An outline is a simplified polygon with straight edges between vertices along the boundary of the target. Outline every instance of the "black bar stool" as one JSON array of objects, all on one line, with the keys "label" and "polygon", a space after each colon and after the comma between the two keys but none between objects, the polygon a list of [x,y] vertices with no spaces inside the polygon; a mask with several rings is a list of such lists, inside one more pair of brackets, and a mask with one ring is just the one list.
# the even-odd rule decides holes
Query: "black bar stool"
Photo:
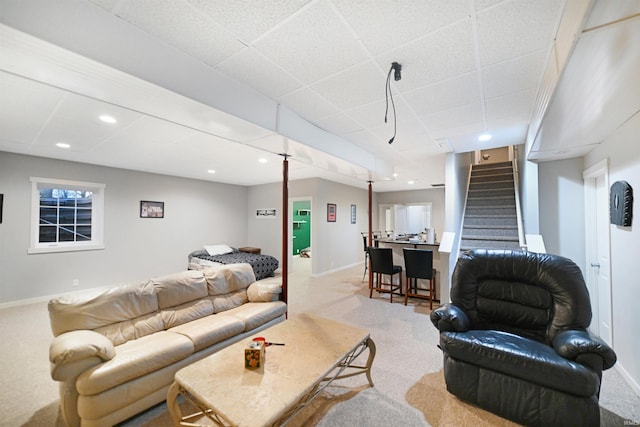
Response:
[{"label": "black bar stool", "polygon": [[[393,292],[397,290],[401,292],[402,282],[402,266],[397,265],[393,265],[393,256],[391,248],[384,248],[368,247],[369,258],[371,263],[371,272],[375,274],[376,276],[375,282],[370,289],[370,299],[372,296],[373,290],[386,293],[386,292],[390,293],[390,302],[392,302]],[[393,284],[393,277],[395,274],[399,274],[399,281],[397,285]],[[383,282],[382,275],[389,275],[390,281],[387,283]],[[389,286],[388,290],[384,286]]]},{"label": "black bar stool", "polygon": [[[404,248],[403,250],[406,273],[406,282],[405,299],[404,304],[407,305],[408,297],[413,297],[426,299],[430,299],[430,309],[433,309],[433,301],[436,297],[435,279],[436,271],[433,267],[433,254],[432,250],[427,250]],[[417,284],[417,279],[428,279],[429,283],[428,296],[424,294],[418,293],[419,290],[426,291],[426,289],[418,289]]]}]

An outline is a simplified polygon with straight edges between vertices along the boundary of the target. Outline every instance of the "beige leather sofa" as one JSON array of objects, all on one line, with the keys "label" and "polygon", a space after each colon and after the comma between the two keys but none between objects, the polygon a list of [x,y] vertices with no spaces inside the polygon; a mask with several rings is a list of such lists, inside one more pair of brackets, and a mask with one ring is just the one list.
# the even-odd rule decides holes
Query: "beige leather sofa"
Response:
[{"label": "beige leather sofa", "polygon": [[256,282],[250,264],[236,264],[199,271],[188,271],[102,291],[51,299],[48,306],[54,339],[50,347],[51,376],[59,382],[61,409],[64,419],[69,426],[112,426],[166,399],[166,392],[177,370],[218,350],[285,319],[286,304],[278,300],[281,285],[272,278]]}]

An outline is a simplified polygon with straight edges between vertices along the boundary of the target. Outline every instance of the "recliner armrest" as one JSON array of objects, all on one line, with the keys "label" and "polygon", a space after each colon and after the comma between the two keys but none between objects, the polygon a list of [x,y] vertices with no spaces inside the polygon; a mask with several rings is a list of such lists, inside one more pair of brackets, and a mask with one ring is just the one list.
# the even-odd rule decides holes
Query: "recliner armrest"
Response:
[{"label": "recliner armrest", "polygon": [[445,304],[432,312],[430,318],[434,326],[441,332],[464,332],[470,330],[470,320],[464,311],[458,307],[452,304]]},{"label": "recliner armrest", "polygon": [[[570,360],[574,360],[580,363],[589,365],[593,369],[597,371],[605,370],[610,368],[616,363],[617,359],[615,352],[602,340],[592,335],[587,330],[567,330],[557,334],[552,343],[553,348],[559,355]],[[594,358],[588,355],[593,354],[600,356],[602,362],[601,366],[592,366]]]}]

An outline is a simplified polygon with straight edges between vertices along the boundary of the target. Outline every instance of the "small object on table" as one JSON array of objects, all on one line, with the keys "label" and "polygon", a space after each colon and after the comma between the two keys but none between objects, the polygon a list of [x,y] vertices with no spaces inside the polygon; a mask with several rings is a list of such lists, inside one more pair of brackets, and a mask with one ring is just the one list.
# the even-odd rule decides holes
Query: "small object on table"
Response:
[{"label": "small object on table", "polygon": [[237,249],[241,252],[250,253],[258,255],[262,254],[261,253],[261,248],[253,247],[241,247]]}]

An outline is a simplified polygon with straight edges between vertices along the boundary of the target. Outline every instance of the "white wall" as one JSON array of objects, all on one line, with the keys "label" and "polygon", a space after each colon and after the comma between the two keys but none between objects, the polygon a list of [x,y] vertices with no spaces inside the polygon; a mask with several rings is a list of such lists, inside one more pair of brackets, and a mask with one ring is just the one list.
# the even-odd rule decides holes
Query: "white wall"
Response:
[{"label": "white wall", "polygon": [[610,226],[611,274],[613,327],[613,345],[618,357],[617,367],[640,396],[640,335],[637,330],[640,325],[640,311],[637,306],[640,299],[640,281],[638,271],[638,254],[640,254],[640,144],[638,140],[640,133],[640,114],[636,113],[633,117],[584,158],[584,168],[586,169],[607,158],[610,162],[609,177],[610,184],[620,180],[626,181],[632,186],[634,194],[633,213],[633,223],[631,227]]},{"label": "white wall", "polygon": [[[312,253],[311,258],[313,275],[323,274],[361,263],[364,259],[361,232],[368,232],[368,191],[321,179],[306,179],[304,180],[290,181],[288,191],[290,199],[306,197],[312,200],[312,228],[311,241]],[[251,245],[263,248],[263,253],[268,253],[281,259],[282,249],[281,229],[282,225],[282,187],[280,183],[255,186],[248,190],[248,238]],[[255,219],[255,209],[277,207],[277,220]],[[327,203],[335,203],[337,207],[336,222],[327,222]],[[355,224],[350,224],[350,207],[353,203],[356,207],[357,218]],[[289,238],[293,234],[289,228]]]},{"label": "white wall", "polygon": [[[226,243],[235,246],[247,245],[247,187],[172,177],[8,153],[0,151],[0,193],[4,193],[4,206],[3,221],[0,225],[0,303],[44,297],[96,287],[112,286],[117,284],[185,270],[187,266],[187,255],[205,244]],[[105,197],[105,250],[41,254],[28,255],[30,219],[31,176],[92,182],[106,184]],[[165,219],[139,219],[139,200],[165,201]],[[78,279],[79,287],[72,287],[72,281]]]},{"label": "white wall", "polygon": [[543,162],[538,165],[539,193],[539,228],[544,240],[547,253],[558,254],[571,259],[581,268],[582,272],[586,275],[585,262],[585,228],[583,174],[584,167],[582,158],[548,162]]}]

